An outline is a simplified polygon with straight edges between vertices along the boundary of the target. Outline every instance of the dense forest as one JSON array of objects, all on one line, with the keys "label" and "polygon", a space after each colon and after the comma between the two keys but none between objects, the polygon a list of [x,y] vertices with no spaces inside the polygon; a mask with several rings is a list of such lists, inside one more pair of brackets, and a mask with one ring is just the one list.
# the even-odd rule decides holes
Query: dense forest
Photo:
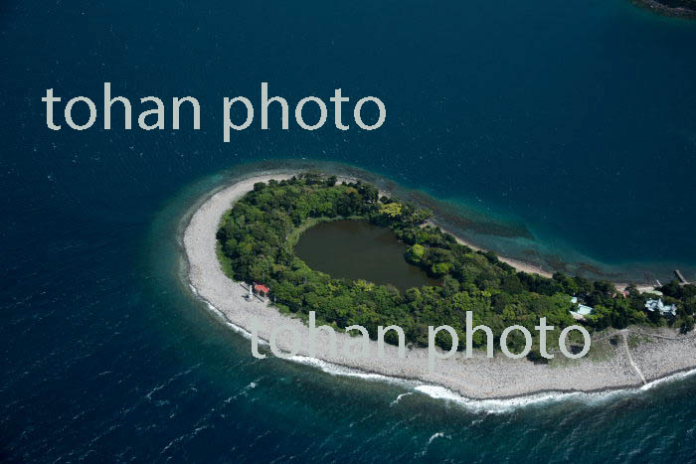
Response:
[{"label": "dense forest", "polygon": [[[663,288],[665,303],[678,303],[677,317],[665,317],[644,311],[644,303],[650,297],[629,286],[626,293],[618,292],[612,283],[585,279],[557,273],[551,279],[518,271],[498,259],[494,253],[476,251],[457,242],[454,236],[429,223],[430,212],[394,198],[382,197],[374,186],[359,181],[338,183],[336,177],[309,173],[286,180],[259,183],[224,216],[217,235],[220,259],[227,274],[235,280],[264,283],[270,287],[272,300],[282,310],[305,316],[313,309],[321,321],[340,328],[359,323],[375,336],[379,325],[397,324],[404,329],[408,343],[427,345],[427,327],[448,324],[464,335],[466,310],[474,312],[474,323],[489,325],[497,337],[508,326],[516,324],[526,326],[533,334],[541,316],[558,329],[577,323],[568,312],[572,309],[571,295],[594,308],[594,313],[586,317],[585,326],[597,330],[609,327],[623,328],[631,324],[669,325],[687,331],[694,327],[693,313],[696,308],[696,285],[681,286],[674,281]],[[303,230],[319,222],[346,218],[365,220],[393,230],[408,247],[403,259],[424,270],[439,281],[440,285],[412,288],[402,293],[393,286],[376,284],[362,280],[352,281],[335,278],[310,268],[294,254],[293,248]],[[524,341],[520,334],[518,339],[511,336],[508,341],[509,348],[521,350]],[[440,331],[439,345],[447,349],[450,344],[449,336]],[[483,333],[477,332],[473,342],[478,345],[485,343]],[[536,345],[530,357],[539,357]]]}]

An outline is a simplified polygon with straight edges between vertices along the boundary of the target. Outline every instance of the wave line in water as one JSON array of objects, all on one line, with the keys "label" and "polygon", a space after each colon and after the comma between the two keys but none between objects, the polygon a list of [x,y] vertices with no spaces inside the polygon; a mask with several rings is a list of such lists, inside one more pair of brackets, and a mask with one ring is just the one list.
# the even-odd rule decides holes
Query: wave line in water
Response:
[{"label": "wave line in water", "polygon": [[[357,378],[368,381],[386,382],[412,391],[398,395],[390,405],[396,405],[401,398],[415,392],[420,393],[434,399],[454,403],[472,412],[495,414],[508,413],[522,408],[573,401],[590,405],[598,405],[617,399],[640,394],[662,385],[686,379],[696,374],[696,369],[680,372],[650,381],[638,388],[609,389],[593,392],[543,392],[515,397],[494,399],[481,399],[469,398],[440,385],[427,384],[415,379],[406,379],[368,372],[328,362],[312,357],[295,355],[286,360],[315,368],[330,375]],[[252,337],[249,331],[229,321],[223,312],[199,295],[194,286],[189,283],[189,287],[197,298],[204,302],[210,311],[222,319],[228,327],[248,339]],[[268,346],[268,341],[258,338],[259,344]]]},{"label": "wave line in water", "polygon": [[[563,401],[575,401],[591,404],[601,403],[615,398],[647,391],[658,385],[686,378],[696,373],[696,369],[677,373],[649,382],[638,388],[611,389],[592,392],[572,392],[552,391],[507,398],[480,399],[468,398],[440,385],[430,384],[414,379],[406,379],[368,372],[331,363],[315,358],[304,356],[294,356],[288,360],[311,366],[331,375],[351,377],[356,377],[364,380],[384,382],[397,385],[408,390],[421,393],[435,399],[448,401],[460,405],[469,410],[493,413],[502,413],[528,406],[542,404],[557,403]],[[198,291],[191,281],[187,279],[188,286],[196,297],[205,303],[209,310],[216,314],[227,326],[248,339],[252,339],[252,334],[246,329],[231,322],[221,310],[200,295]],[[259,337],[259,343],[267,347],[269,342]],[[188,273],[181,273],[182,279]]]}]

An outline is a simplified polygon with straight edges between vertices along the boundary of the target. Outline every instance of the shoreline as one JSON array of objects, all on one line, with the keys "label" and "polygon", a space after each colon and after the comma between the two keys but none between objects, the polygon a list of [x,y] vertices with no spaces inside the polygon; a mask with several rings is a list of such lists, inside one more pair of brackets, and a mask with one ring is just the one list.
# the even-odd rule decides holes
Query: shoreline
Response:
[{"label": "shoreline", "polygon": [[633,2],[639,6],[658,14],[669,17],[693,20],[696,19],[696,9],[678,6],[674,7],[667,5],[658,0],[633,0]]},{"label": "shoreline", "polygon": [[[396,347],[387,344],[384,357],[377,356],[376,342],[370,341],[370,357],[355,359],[340,355],[352,338],[344,333],[337,333],[338,354],[330,353],[328,337],[324,334],[318,337],[317,352],[311,357],[305,340],[300,341],[295,361],[315,365],[323,363],[345,369],[353,369],[368,376],[379,376],[419,384],[413,387],[428,390],[431,396],[461,395],[465,400],[506,400],[533,395],[595,393],[607,390],[637,389],[669,376],[691,375],[687,372],[696,368],[696,338],[687,336],[673,340],[657,338],[648,332],[639,335],[653,338],[654,343],[642,343],[631,349],[626,331],[616,331],[615,335],[622,334],[623,344],[611,344],[612,332],[607,332],[594,343],[590,356],[579,361],[555,360],[546,365],[538,365],[525,360],[516,361],[500,356],[488,359],[480,352],[468,360],[460,352],[452,358],[439,362],[436,370],[430,373],[427,363],[427,350],[423,348],[410,348],[403,359],[398,357]],[[217,258],[215,234],[222,216],[234,202],[252,189],[255,182],[287,178],[302,171],[252,175],[216,189],[196,205],[183,232],[183,249],[188,262],[187,278],[194,293],[230,323],[248,334],[254,324],[259,327],[259,337],[264,340],[270,339],[270,326],[283,329],[277,340],[278,347],[288,352],[293,341],[288,330],[306,331],[307,327],[301,320],[282,313],[265,302],[245,300],[246,290],[223,273]],[[663,331],[663,337],[674,336],[674,331]],[[525,272],[538,272],[525,267]]]},{"label": "shoreline", "polygon": [[[545,270],[540,266],[525,262],[521,260],[502,256],[498,256],[499,261],[506,263],[519,271],[532,274],[537,274],[549,278],[553,277],[553,273]],[[488,251],[483,248],[452,234],[455,238],[457,243],[468,247],[475,251]],[[432,219],[427,221],[428,224],[439,227],[443,230],[448,232],[445,227],[439,225],[437,221]]]}]

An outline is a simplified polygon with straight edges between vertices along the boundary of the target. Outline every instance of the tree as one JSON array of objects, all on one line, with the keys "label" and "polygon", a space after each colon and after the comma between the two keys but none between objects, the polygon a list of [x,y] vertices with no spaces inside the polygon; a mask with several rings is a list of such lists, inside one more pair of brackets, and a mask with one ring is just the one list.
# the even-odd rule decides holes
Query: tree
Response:
[{"label": "tree", "polygon": [[[367,182],[337,183],[336,177],[312,173],[285,180],[257,184],[226,213],[216,234],[223,268],[234,279],[248,281],[256,280],[268,284],[278,306],[302,316],[315,309],[320,322],[342,327],[357,323],[365,327],[374,338],[377,326],[397,324],[403,328],[410,343],[427,344],[427,325],[451,325],[463,338],[466,311],[475,311],[475,324],[487,324],[498,338],[506,326],[520,324],[532,331],[540,317],[546,317],[549,324],[561,329],[575,323],[570,314],[570,296],[576,296],[583,302],[594,307],[594,312],[587,317],[587,324],[597,330],[612,326],[621,328],[631,324],[671,325],[685,332],[693,329],[696,310],[696,286],[671,282],[663,287],[664,302],[678,306],[677,318],[668,319],[655,312],[645,312],[644,305],[648,296],[639,293],[635,287],[628,287],[628,297],[618,294],[612,284],[556,273],[552,279],[517,271],[490,252],[476,252],[457,242],[455,237],[430,224],[423,225],[431,213],[412,204],[388,197],[378,198],[378,190]],[[403,295],[393,287],[369,282],[337,279],[310,268],[294,254],[294,237],[314,221],[332,220],[341,217],[364,220],[390,228],[407,246],[404,259],[434,276],[441,283],[406,290]],[[448,348],[451,341],[442,331],[437,340],[439,347]],[[511,347],[521,348],[522,339],[511,335]],[[478,331],[474,341],[478,346],[486,340]],[[529,358],[538,362],[536,347]]]},{"label": "tree", "polygon": [[407,261],[414,264],[420,264],[424,257],[426,252],[426,248],[421,245],[417,243],[407,249],[405,256]]}]

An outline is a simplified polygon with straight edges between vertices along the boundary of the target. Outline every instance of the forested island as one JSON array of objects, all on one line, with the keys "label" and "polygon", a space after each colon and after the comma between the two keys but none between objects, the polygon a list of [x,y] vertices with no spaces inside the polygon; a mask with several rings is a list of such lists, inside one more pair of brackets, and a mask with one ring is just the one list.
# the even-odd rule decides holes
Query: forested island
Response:
[{"label": "forested island", "polygon": [[[475,251],[429,221],[431,213],[408,202],[383,195],[373,185],[360,181],[338,181],[336,177],[307,172],[285,180],[259,182],[225,214],[217,232],[218,253],[223,269],[228,276],[239,281],[262,283],[269,287],[272,301],[282,310],[304,317],[313,310],[322,321],[340,329],[355,324],[365,326],[373,337],[377,334],[377,326],[398,325],[404,329],[407,341],[416,346],[427,345],[427,326],[448,324],[464,334],[466,311],[474,311],[474,323],[490,326],[497,338],[507,326],[518,324],[532,330],[542,316],[558,330],[578,322],[569,314],[575,305],[571,298],[594,308],[583,322],[589,330],[600,330],[608,327],[623,328],[633,324],[679,328],[683,333],[693,329],[696,306],[696,286],[672,282],[659,289],[665,304],[675,304],[677,309],[673,317],[645,310],[645,303],[655,295],[641,293],[633,285],[620,292],[613,283],[556,273],[550,278],[520,271],[501,261],[491,252]],[[346,219],[360,221],[391,229],[406,246],[403,259],[427,273],[436,283],[400,291],[394,285],[382,285],[362,280],[341,279],[312,269],[294,253],[294,247],[303,231],[322,222]],[[511,349],[522,349],[525,339],[512,337],[507,341]],[[449,336],[441,332],[436,342],[447,350],[450,345]],[[478,331],[474,338],[475,345],[484,343],[484,335]],[[534,360],[539,360],[539,349],[535,346],[529,356]],[[386,341],[397,342],[395,333],[388,332]]]}]

